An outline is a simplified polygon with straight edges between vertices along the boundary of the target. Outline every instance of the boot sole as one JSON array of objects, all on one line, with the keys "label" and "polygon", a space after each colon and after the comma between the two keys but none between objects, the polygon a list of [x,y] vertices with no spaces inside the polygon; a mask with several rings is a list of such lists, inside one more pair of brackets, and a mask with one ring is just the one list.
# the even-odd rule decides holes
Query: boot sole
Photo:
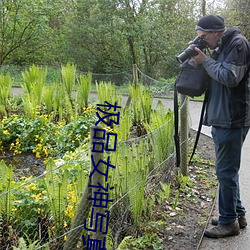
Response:
[{"label": "boot sole", "polygon": [[218,235],[210,234],[210,233],[205,231],[204,235],[209,238],[222,238],[227,237],[236,236],[240,234],[240,232],[235,232],[225,235]]},{"label": "boot sole", "polygon": [[[212,225],[217,226],[218,224],[218,220],[214,219],[212,219],[211,222]],[[239,223],[240,230],[241,229],[243,229],[247,227],[247,224],[242,225]]]}]

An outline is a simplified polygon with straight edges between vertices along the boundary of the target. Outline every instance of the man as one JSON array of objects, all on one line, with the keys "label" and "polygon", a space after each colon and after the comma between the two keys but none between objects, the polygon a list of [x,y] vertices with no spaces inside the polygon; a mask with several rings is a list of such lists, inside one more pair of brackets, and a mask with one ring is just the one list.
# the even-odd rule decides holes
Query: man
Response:
[{"label": "man", "polygon": [[204,125],[212,126],[212,136],[215,144],[216,160],[216,172],[219,183],[219,218],[212,220],[213,227],[205,231],[206,237],[218,238],[235,235],[239,235],[239,228],[245,228],[247,224],[245,216],[246,211],[241,202],[239,188],[239,174],[242,146],[249,129],[250,123],[250,79],[249,75],[250,53],[250,49],[248,41],[241,34],[240,30],[235,26],[225,31],[224,19],[219,16],[209,15],[201,18],[198,22],[195,28],[197,35],[204,39],[208,46],[213,52],[211,57],[206,56],[200,49],[194,48],[199,54],[192,58],[199,64],[203,64],[204,67],[211,79],[208,89],[208,99],[204,121]]}]

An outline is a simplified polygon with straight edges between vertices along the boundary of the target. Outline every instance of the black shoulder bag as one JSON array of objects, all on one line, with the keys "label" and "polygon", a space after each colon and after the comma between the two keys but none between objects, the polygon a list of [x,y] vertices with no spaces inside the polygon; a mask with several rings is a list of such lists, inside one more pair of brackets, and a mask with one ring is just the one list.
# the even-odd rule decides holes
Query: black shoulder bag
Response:
[{"label": "black shoulder bag", "polygon": [[191,58],[182,63],[180,67],[180,72],[177,78],[175,83],[177,92],[183,94],[183,95],[187,95],[191,97],[197,96],[201,96],[205,91],[207,87],[207,80],[208,76],[203,66],[204,65],[199,65]]},{"label": "black shoulder bag", "polygon": [[191,58],[181,64],[181,69],[179,74],[175,82],[174,97],[174,113],[175,133],[174,137],[176,150],[176,166],[179,167],[180,165],[180,153],[179,130],[179,125],[178,120],[179,116],[178,111],[178,93],[192,97],[197,96],[201,96],[204,92],[205,95],[202,107],[199,124],[194,146],[193,151],[190,158],[189,163],[191,162],[197,146],[202,126],[202,123],[206,105],[207,97],[207,89],[209,77],[202,65],[199,65]]}]

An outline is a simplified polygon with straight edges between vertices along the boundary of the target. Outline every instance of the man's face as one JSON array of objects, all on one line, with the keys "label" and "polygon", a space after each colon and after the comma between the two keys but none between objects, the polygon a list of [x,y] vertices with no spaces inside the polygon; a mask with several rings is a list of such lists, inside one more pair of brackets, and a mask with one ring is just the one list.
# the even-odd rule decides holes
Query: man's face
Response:
[{"label": "man's face", "polygon": [[215,49],[218,45],[219,39],[220,41],[221,33],[222,32],[208,32],[201,30],[197,30],[196,32],[198,36],[202,38],[207,43],[209,48],[211,49]]}]

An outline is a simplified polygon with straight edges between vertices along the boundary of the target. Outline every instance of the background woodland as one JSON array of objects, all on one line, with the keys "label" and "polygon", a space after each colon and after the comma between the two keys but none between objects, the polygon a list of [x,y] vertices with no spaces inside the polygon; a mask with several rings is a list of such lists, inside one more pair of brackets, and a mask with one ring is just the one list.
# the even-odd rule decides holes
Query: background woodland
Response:
[{"label": "background woodland", "polygon": [[28,66],[34,64],[40,65],[57,66],[70,62],[76,64],[79,70],[83,72],[91,72],[105,74],[125,71],[132,68],[132,64],[137,64],[144,73],[157,79],[174,77],[178,71],[178,64],[175,58],[182,50],[186,48],[189,41],[193,40],[195,36],[194,27],[199,17],[208,14],[218,14],[223,16],[227,26],[238,25],[246,36],[250,39],[249,18],[249,0],[226,0],[222,1],[190,0],[185,1],[179,0],[31,0],[2,0],[0,4],[0,66],[7,65]]}]

